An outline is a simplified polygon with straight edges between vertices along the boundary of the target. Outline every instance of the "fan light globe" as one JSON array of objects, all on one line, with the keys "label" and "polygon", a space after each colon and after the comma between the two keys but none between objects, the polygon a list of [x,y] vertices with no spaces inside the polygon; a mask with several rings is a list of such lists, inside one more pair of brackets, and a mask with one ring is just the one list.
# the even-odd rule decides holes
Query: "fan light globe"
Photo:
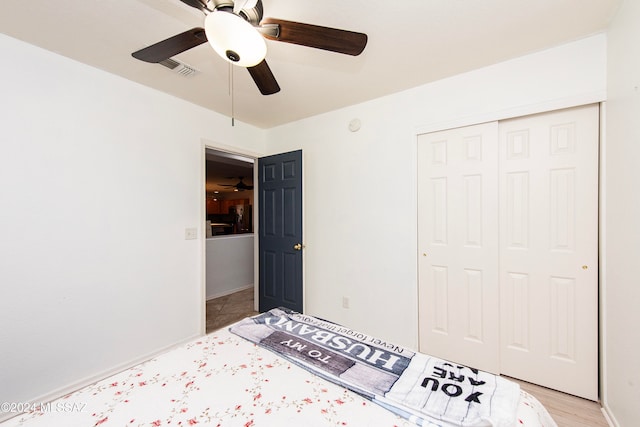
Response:
[{"label": "fan light globe", "polygon": [[251,67],[260,63],[266,57],[266,44],[261,34],[248,22],[241,17],[232,13],[223,11],[216,11],[208,15],[205,20],[205,32],[209,42],[217,53],[224,59],[234,64],[245,67]]}]

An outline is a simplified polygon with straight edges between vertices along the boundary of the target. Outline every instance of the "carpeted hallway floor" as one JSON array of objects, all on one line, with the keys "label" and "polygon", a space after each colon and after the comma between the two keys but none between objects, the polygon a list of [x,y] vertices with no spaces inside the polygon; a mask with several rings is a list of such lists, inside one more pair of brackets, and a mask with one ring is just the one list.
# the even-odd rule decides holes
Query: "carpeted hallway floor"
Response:
[{"label": "carpeted hallway floor", "polygon": [[213,331],[229,325],[245,317],[252,316],[258,314],[254,309],[254,288],[246,289],[232,294],[209,300],[206,303],[206,334]]}]

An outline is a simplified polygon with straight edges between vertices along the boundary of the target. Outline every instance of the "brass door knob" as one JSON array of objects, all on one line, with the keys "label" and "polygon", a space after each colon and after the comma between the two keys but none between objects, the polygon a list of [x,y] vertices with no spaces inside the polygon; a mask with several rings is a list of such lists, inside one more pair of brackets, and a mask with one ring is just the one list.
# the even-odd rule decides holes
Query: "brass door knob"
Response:
[{"label": "brass door knob", "polygon": [[300,243],[298,243],[293,246],[294,249],[299,251],[303,249],[301,248],[304,248],[304,246]]}]

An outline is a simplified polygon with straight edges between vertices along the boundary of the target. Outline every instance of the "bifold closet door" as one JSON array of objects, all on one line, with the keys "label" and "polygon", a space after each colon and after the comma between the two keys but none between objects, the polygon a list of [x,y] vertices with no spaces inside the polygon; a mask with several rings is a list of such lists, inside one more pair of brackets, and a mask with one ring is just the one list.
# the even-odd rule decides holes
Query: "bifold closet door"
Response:
[{"label": "bifold closet door", "polygon": [[418,138],[418,214],[420,351],[490,372],[498,373],[499,334],[498,213],[498,123],[489,123],[423,135]]},{"label": "bifold closet door", "polygon": [[500,373],[596,401],[598,394],[598,192],[599,109],[596,104],[500,122],[500,230],[501,334]]}]

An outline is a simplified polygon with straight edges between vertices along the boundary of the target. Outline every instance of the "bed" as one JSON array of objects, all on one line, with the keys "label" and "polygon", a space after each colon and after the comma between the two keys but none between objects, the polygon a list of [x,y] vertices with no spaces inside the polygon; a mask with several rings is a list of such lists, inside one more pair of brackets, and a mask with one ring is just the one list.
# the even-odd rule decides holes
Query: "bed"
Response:
[{"label": "bed", "polygon": [[[255,322],[254,318],[248,318],[231,326],[191,341],[143,363],[51,402],[45,403],[1,423],[1,427],[74,426],[275,426],[415,426],[415,424],[375,403],[371,399],[325,379],[272,351],[237,335],[237,331],[244,325]],[[544,407],[533,397],[519,388],[514,425],[523,426],[549,427],[556,425]],[[425,426],[436,426],[441,424],[425,422]]]}]

